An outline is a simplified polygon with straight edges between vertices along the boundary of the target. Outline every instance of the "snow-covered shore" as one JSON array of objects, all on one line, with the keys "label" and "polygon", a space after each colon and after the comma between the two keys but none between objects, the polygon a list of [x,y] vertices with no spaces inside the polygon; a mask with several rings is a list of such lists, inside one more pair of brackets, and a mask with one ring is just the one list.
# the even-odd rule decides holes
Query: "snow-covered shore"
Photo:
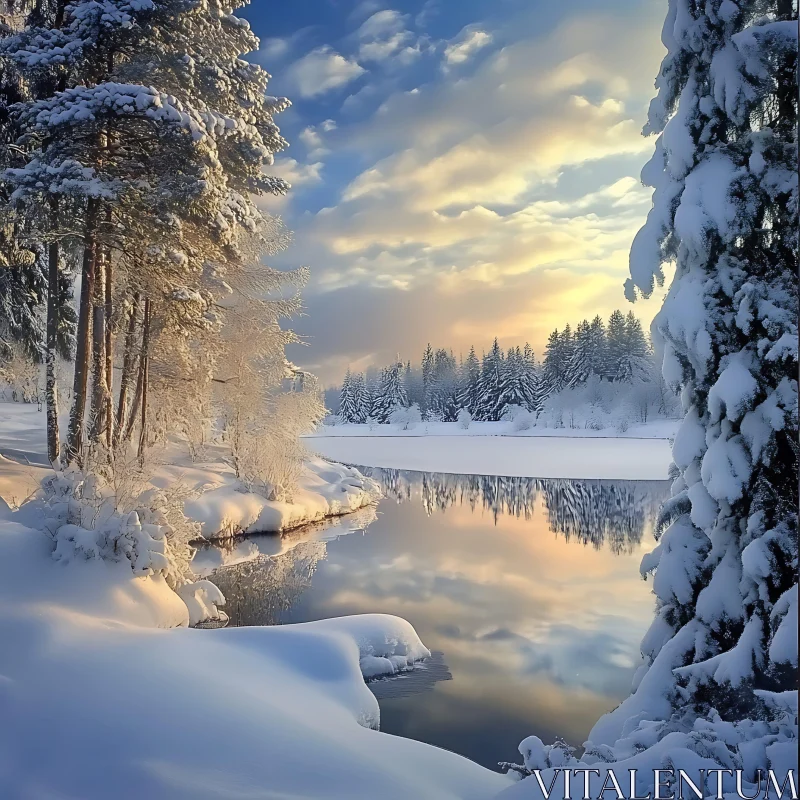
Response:
[{"label": "snow-covered shore", "polygon": [[[157,461],[154,465],[152,483],[163,490],[180,483],[191,496],[183,507],[188,518],[200,523],[202,536],[207,539],[224,538],[243,533],[276,533],[352,512],[376,502],[381,494],[377,484],[361,475],[357,470],[310,457],[305,463],[296,488],[289,501],[268,500],[258,493],[247,491],[237,479],[231,467],[223,461],[221,448],[210,446],[205,460],[193,463],[182,448],[170,447],[157,454]],[[44,413],[33,404],[0,403],[0,496],[11,505],[18,505],[37,488],[42,478],[50,472],[45,456]]]},{"label": "snow-covered shore", "polygon": [[450,752],[372,730],[379,722],[379,708],[363,677],[405,669],[428,652],[408,622],[387,615],[366,615],[298,625],[206,631],[186,629],[187,608],[160,576],[132,577],[129,562],[82,561],[60,564],[51,558],[52,541],[6,509],[0,513],[0,682],[0,796],[10,799],[53,796],[100,800],[257,797],[404,798],[489,798],[508,785],[509,780]]},{"label": "snow-covered shore", "polygon": [[321,429],[316,434],[305,439],[306,446],[323,457],[349,464],[377,467],[447,473],[495,475],[513,477],[580,479],[660,480],[667,479],[671,456],[669,437],[673,435],[676,425],[668,420],[630,429],[626,432],[541,428],[512,433],[507,423],[476,423],[467,430],[460,429],[455,423],[429,423],[427,435],[422,427],[418,430],[402,431],[391,425],[374,426],[372,431],[365,425],[344,425]]}]

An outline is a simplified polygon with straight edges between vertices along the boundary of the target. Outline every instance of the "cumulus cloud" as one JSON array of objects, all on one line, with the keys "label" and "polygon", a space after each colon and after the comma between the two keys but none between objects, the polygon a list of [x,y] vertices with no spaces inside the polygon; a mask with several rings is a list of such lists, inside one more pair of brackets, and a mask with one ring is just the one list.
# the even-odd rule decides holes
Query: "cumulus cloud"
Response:
[{"label": "cumulus cloud", "polygon": [[311,183],[318,183],[321,179],[321,170],[323,166],[322,162],[318,162],[307,164],[302,164],[292,158],[282,158],[277,160],[274,165],[270,168],[270,173],[287,181],[291,186],[295,187]]},{"label": "cumulus cloud", "polygon": [[465,28],[456,40],[445,47],[444,54],[445,62],[449,65],[453,65],[462,63],[468,60],[474,53],[490,44],[493,40],[493,36],[488,32],[477,28]]},{"label": "cumulus cloud", "polygon": [[391,58],[402,64],[409,64],[421,54],[424,42],[416,36],[408,27],[409,17],[395,10],[382,10],[367,18],[356,33],[360,43],[358,53],[359,60],[365,62],[383,62]]},{"label": "cumulus cloud", "polygon": [[308,126],[302,130],[298,137],[302,143],[307,147],[309,158],[319,158],[331,152],[324,144],[322,133],[327,133],[337,129],[336,121],[328,119],[315,126]]},{"label": "cumulus cloud", "polygon": [[286,78],[302,98],[312,98],[344,86],[355,80],[367,71],[356,61],[346,58],[327,45],[315,49],[292,64],[286,72]]}]

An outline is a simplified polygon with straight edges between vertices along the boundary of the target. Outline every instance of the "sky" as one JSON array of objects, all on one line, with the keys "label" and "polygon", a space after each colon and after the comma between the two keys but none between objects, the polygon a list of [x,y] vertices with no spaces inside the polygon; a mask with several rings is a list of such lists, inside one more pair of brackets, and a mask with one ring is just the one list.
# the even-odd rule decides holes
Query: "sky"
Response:
[{"label": "sky", "polygon": [[638,177],[655,144],[640,134],[663,50],[659,37],[666,4],[661,0],[296,0],[282,3],[256,0],[243,11],[262,44],[251,57],[271,73],[270,94],[288,97],[294,105],[276,119],[290,147],[277,156],[272,172],[293,184],[288,197],[264,199],[264,209],[280,217],[295,234],[291,248],[268,259],[281,270],[308,265],[312,277],[303,291],[306,313],[291,323],[305,344],[290,346],[290,359],[317,374],[325,386],[340,380],[346,368],[361,369],[399,357],[417,362],[427,341],[465,355],[472,343],[480,354],[497,336],[504,347],[530,342],[540,358],[550,330],[620,308],[633,311],[647,326],[663,300],[663,289],[631,306],[622,295],[630,244],[650,208],[651,192]]}]

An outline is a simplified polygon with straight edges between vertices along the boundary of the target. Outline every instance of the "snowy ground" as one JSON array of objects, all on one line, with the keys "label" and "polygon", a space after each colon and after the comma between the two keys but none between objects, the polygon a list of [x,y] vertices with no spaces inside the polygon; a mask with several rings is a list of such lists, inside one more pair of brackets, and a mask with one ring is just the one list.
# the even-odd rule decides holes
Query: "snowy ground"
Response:
[{"label": "snowy ground", "polygon": [[522,430],[515,430],[513,422],[473,422],[465,429],[453,422],[421,422],[406,430],[399,424],[356,424],[350,423],[331,426],[320,425],[315,433],[304,438],[329,437],[389,437],[464,436],[470,437],[483,436],[581,438],[668,439],[674,437],[681,420],[658,419],[650,422],[633,424],[623,431],[616,428],[595,429],[576,427],[553,427],[537,426]]},{"label": "snowy ground", "polygon": [[0,516],[0,712],[0,796],[6,800],[39,797],[69,797],[84,800],[266,798],[490,798],[509,785],[509,780],[452,753],[373,730],[379,719],[379,705],[361,677],[402,670],[428,653],[407,621],[384,615],[350,617],[300,625],[208,631],[169,627],[186,625],[187,608],[159,577],[132,577],[128,563],[52,561],[50,540],[6,509]]},{"label": "snowy ground", "polygon": [[664,420],[633,428],[625,432],[543,428],[511,433],[508,423],[475,423],[467,430],[460,429],[455,423],[428,424],[428,434],[421,425],[420,430],[402,431],[391,425],[374,426],[372,432],[368,425],[346,425],[324,428],[305,440],[307,447],[323,457],[349,464],[447,473],[482,474],[521,477],[579,479],[656,480],[666,479],[671,459],[669,438],[674,434],[676,423]]},{"label": "snowy ground", "polygon": [[[221,448],[210,447],[205,461],[193,463],[181,448],[168,448],[156,453],[153,483],[162,489],[179,482],[196,495],[185,504],[186,515],[201,523],[203,537],[211,538],[245,532],[279,532],[334,516],[349,513],[376,502],[379,496],[378,486],[355,470],[312,457],[307,461],[297,489],[289,502],[269,501],[257,493],[243,491],[230,466],[223,462]],[[11,506],[17,506],[38,487],[41,480],[49,471],[45,454],[45,415],[34,404],[0,403],[0,496]]]}]

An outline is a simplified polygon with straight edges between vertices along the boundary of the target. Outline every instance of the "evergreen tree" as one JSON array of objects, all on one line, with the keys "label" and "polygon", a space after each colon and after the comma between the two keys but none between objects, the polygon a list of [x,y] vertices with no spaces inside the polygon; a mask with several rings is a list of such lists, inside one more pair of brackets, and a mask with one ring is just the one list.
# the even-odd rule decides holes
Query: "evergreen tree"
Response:
[{"label": "evergreen tree", "polygon": [[542,401],[554,393],[559,392],[567,386],[570,352],[565,346],[565,338],[557,329],[550,334],[546,347],[542,373],[541,389]]},{"label": "evergreen tree", "polygon": [[522,355],[522,381],[524,400],[524,406],[530,411],[537,414],[542,410],[543,402],[541,387],[533,350],[530,345],[526,341]]},{"label": "evergreen tree", "polygon": [[628,344],[627,330],[625,317],[620,310],[614,310],[609,319],[606,340],[606,351],[604,363],[604,376],[607,380],[614,381],[623,379],[624,373],[623,362],[626,356]]},{"label": "evergreen tree", "polygon": [[352,374],[352,388],[354,416],[353,422],[362,423],[367,422],[371,412],[371,404],[367,389],[364,373],[359,372]]},{"label": "evergreen tree", "polygon": [[477,414],[476,419],[487,421],[498,421],[501,413],[501,398],[500,394],[504,379],[504,356],[497,339],[495,338],[492,347],[488,353],[484,355],[478,388]]},{"label": "evergreen tree", "polygon": [[617,379],[631,383],[638,381],[646,380],[650,366],[650,349],[642,329],[641,323],[632,312],[629,312],[625,320],[624,343],[624,353],[617,368]]},{"label": "evergreen tree", "polygon": [[430,407],[430,402],[435,391],[435,377],[434,373],[435,361],[434,352],[430,343],[428,343],[422,357],[421,365],[422,379],[422,402],[420,406],[423,417],[427,419],[428,411]]},{"label": "evergreen tree", "polygon": [[604,376],[605,367],[607,356],[607,348],[605,327],[602,318],[597,314],[592,321],[590,327],[590,356],[592,367],[592,371],[600,377]]},{"label": "evergreen tree", "polygon": [[356,402],[353,389],[353,376],[348,366],[344,377],[340,393],[339,410],[339,415],[344,422],[351,423],[356,422],[358,418],[358,411],[356,407]]},{"label": "evergreen tree", "polygon": [[[251,199],[254,194],[285,192],[287,184],[264,174],[273,154],[285,146],[272,117],[289,104],[266,94],[267,72],[241,57],[258,48],[258,39],[231,13],[242,4],[188,6],[180,0],[138,3],[53,0],[36,4],[21,30],[7,31],[0,46],[3,69],[16,68],[32,91],[4,122],[20,133],[7,150],[2,180],[15,211],[38,240],[48,245],[48,287],[56,288],[62,239],[81,252],[81,283],[72,406],[66,460],[80,462],[86,441],[86,413],[89,406],[89,444],[114,444],[126,413],[141,408],[140,452],[147,441],[147,389],[156,377],[166,386],[178,371],[194,389],[209,385],[209,353],[196,343],[214,330],[210,308],[217,323],[234,315],[214,304],[213,297],[231,288],[221,280],[228,270],[252,261],[256,250],[269,251],[280,239]],[[295,301],[258,302],[254,298],[266,283],[280,285],[280,273],[276,272],[238,296],[261,308],[259,340],[288,341],[273,323],[297,306]],[[128,310],[130,318],[117,413],[113,409],[114,319],[119,310]],[[53,291],[48,306],[48,420],[54,396],[52,363],[57,337],[57,298]],[[136,399],[127,402],[125,388],[134,368],[139,371]],[[175,413],[193,414],[185,399],[174,404]],[[139,358],[127,358],[137,341],[142,342]],[[150,371],[161,359],[164,372]]]},{"label": "evergreen tree", "polygon": [[374,398],[373,403],[372,416],[377,422],[384,424],[389,422],[392,412],[399,407],[406,407],[408,403],[403,384],[403,364],[399,360],[395,363],[390,365],[383,370],[377,394]]},{"label": "evergreen tree", "polygon": [[461,368],[457,403],[460,408],[465,408],[472,416],[476,416],[479,399],[479,384],[481,372],[481,367],[473,346],[471,346],[469,353]]},{"label": "evergreen tree", "polygon": [[[664,343],[663,377],[680,388],[685,417],[675,439],[673,497],[662,510],[663,535],[642,568],[653,572],[659,614],[642,645],[650,669],[618,715],[639,713],[640,726],[660,735],[691,728],[694,718],[727,720],[723,741],[710,723],[696,739],[686,737],[683,744],[706,757],[720,748],[733,765],[784,770],[796,745],[798,516],[796,503],[798,459],[797,350],[798,284],[796,266],[798,233],[797,126],[797,14],[790,0],[671,4],[662,39],[669,50],[663,61],[646,131],[659,133],[655,154],[643,171],[644,182],[655,187],[653,208],[632,246],[627,294],[633,300],[637,289],[647,297],[663,280],[662,261],[675,260],[676,274],[655,326]],[[667,703],[640,705],[637,695],[659,686]],[[782,698],[796,709],[787,717]]]},{"label": "evergreen tree", "polygon": [[502,418],[506,410],[511,406],[526,407],[527,397],[525,389],[523,356],[518,346],[508,350],[501,375],[501,382],[498,394],[498,418]]},{"label": "evergreen tree", "polygon": [[583,320],[577,327],[572,344],[572,353],[567,370],[566,385],[571,388],[585,383],[589,376],[594,370],[594,357],[593,337],[590,325],[587,320]]}]

